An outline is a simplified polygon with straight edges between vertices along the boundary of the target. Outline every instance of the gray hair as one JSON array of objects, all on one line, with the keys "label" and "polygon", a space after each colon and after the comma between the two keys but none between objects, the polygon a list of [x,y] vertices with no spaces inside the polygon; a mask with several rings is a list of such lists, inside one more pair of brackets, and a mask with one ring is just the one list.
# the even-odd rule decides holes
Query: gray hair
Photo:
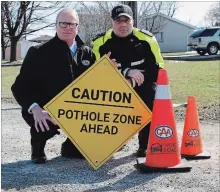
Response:
[{"label": "gray hair", "polygon": [[68,8],[63,8],[58,14],[56,18],[56,22],[57,24],[60,15],[65,12],[68,13],[73,14],[78,21],[79,24],[79,18],[78,14],[74,9]]}]

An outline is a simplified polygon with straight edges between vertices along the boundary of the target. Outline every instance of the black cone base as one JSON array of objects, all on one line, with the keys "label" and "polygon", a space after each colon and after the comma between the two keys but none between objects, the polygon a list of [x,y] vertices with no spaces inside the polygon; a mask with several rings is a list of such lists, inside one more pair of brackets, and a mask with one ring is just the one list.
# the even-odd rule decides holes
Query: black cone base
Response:
[{"label": "black cone base", "polygon": [[137,158],[137,168],[140,172],[145,173],[162,172],[188,172],[190,171],[192,167],[187,165],[186,166],[187,162],[186,160],[182,160],[180,164],[176,165],[177,166],[163,168],[157,167],[151,167],[144,164],[146,158]]},{"label": "black cone base", "polygon": [[211,158],[211,154],[209,152],[205,151],[197,155],[187,155],[181,154],[181,157],[186,159],[189,160],[205,159],[207,159]]}]

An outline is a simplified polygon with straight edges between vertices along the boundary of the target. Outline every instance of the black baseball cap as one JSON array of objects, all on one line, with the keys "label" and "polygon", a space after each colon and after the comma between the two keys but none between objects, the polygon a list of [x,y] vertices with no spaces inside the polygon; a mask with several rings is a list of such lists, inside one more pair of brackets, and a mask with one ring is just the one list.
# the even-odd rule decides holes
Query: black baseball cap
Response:
[{"label": "black baseball cap", "polygon": [[112,10],[112,19],[115,20],[119,17],[121,16],[125,16],[131,19],[133,18],[133,13],[131,8],[127,5],[122,4],[124,5],[119,5],[114,7]]}]

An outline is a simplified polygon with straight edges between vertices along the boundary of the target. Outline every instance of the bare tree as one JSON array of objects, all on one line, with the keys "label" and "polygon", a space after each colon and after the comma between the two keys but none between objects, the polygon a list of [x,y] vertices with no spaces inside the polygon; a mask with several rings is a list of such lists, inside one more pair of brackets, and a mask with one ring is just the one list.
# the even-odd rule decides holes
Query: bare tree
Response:
[{"label": "bare tree", "polygon": [[210,7],[210,8],[207,12],[206,16],[205,17],[205,21],[209,24],[207,25],[214,26],[220,26],[220,2],[217,2],[213,3]]},{"label": "bare tree", "polygon": [[[8,31],[6,27],[5,29],[5,22],[4,24],[5,20],[5,15],[3,11],[1,13],[1,47],[2,55],[2,59],[5,59],[5,53],[6,49],[9,45]],[[2,3],[1,5],[1,10],[2,8]]]},{"label": "bare tree", "polygon": [[133,12],[133,14],[134,26],[137,27],[137,6],[138,2],[136,1],[122,1],[123,4],[130,6]]},{"label": "bare tree", "polygon": [[[96,35],[106,31],[112,27],[111,14],[112,9],[115,5],[125,3],[124,1],[116,2],[99,1],[97,2],[90,3],[83,2],[79,2],[80,6],[76,9],[79,14],[80,22],[80,26],[79,31],[80,35],[85,42],[85,43],[89,43]],[[149,1],[147,2],[138,2],[136,6],[133,6],[133,11],[137,7],[137,20],[138,26],[142,25],[141,26],[155,34],[159,32],[163,28],[165,24],[164,22],[164,18],[159,16],[161,14],[168,16],[173,17],[178,7],[176,2],[155,2]],[[131,5],[127,1],[126,4]]]},{"label": "bare tree", "polygon": [[51,23],[50,19],[49,21],[50,16],[54,14],[60,10],[66,3],[67,2],[56,2],[58,1],[50,2],[27,1],[2,1],[1,4],[2,11],[5,16],[3,19],[4,27],[8,32],[9,37],[11,46],[10,61],[11,62],[16,60],[16,51],[17,43],[22,36],[34,33],[35,32],[49,27],[53,27],[55,23]]},{"label": "bare tree", "polygon": [[1,28],[2,26],[1,31],[1,47],[2,55],[2,59],[5,59],[5,52],[7,47],[9,47],[9,43],[10,41],[8,37],[8,34],[7,29],[6,31],[2,25]]},{"label": "bare tree", "polygon": [[151,2],[141,2],[139,7],[138,14],[139,17],[138,22],[139,27],[140,25],[144,27],[147,30],[155,34],[161,31],[166,24],[166,17],[173,17],[175,13],[179,7],[177,2],[171,2],[173,1],[167,2],[155,2],[149,1]]},{"label": "bare tree", "polygon": [[80,24],[79,33],[82,38],[86,44],[89,44],[92,39],[97,36],[97,34],[104,32],[111,28],[112,25],[111,20],[111,11],[114,6],[117,2],[97,1],[99,2],[88,3],[82,2],[78,2],[82,5],[76,9],[79,15]]}]

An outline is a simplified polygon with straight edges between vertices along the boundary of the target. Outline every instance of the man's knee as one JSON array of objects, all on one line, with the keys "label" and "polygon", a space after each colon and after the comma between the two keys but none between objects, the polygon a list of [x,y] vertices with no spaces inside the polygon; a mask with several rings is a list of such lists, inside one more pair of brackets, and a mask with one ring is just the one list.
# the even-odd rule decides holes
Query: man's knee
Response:
[{"label": "man's knee", "polygon": [[49,128],[48,132],[46,129],[43,133],[41,130],[38,124],[38,128],[39,132],[38,133],[35,127],[35,125],[32,125],[30,130],[31,136],[32,139],[38,141],[45,141],[51,138],[57,134],[60,134],[59,130],[58,132],[59,127],[57,125],[53,125],[50,121],[47,121]]}]

